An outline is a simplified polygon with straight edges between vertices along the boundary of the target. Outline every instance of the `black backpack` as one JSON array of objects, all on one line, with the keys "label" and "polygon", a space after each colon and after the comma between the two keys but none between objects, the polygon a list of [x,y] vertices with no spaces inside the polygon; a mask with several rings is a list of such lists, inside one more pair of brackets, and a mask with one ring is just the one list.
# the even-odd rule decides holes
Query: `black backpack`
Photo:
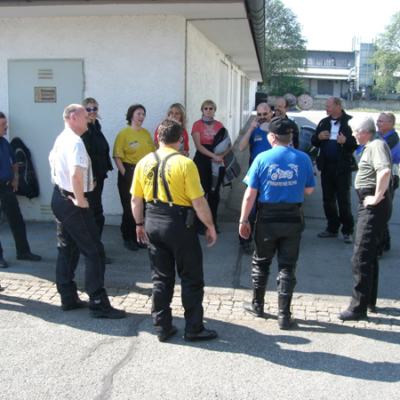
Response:
[{"label": "black backpack", "polygon": [[30,150],[26,146],[21,139],[16,137],[17,138],[13,138],[10,144],[13,149],[14,150],[19,167],[19,181],[17,195],[25,196],[29,199],[39,196],[39,186],[37,178],[32,163]]}]

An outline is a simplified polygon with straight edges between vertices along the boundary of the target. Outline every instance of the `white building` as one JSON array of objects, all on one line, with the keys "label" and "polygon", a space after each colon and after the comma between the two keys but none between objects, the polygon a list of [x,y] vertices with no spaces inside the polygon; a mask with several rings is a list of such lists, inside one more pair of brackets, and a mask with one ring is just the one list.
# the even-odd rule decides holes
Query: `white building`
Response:
[{"label": "white building", "polygon": [[[126,126],[125,116],[129,105],[140,102],[147,108],[147,117],[143,126],[153,134],[160,121],[165,117],[169,105],[180,101],[187,109],[190,133],[192,124],[201,116],[200,107],[205,98],[214,100],[218,107],[216,118],[226,126],[234,140],[248,119],[254,104],[256,82],[262,80],[260,63],[264,58],[264,0],[144,1],[79,1],[8,1],[0,0],[0,110],[7,114],[9,121],[9,140],[17,136],[24,140],[31,151],[42,194],[30,202],[25,198],[19,197],[24,219],[49,220],[53,218],[50,207],[52,189],[48,160],[48,155],[56,137],[63,129],[62,111],[70,103],[81,103],[85,97],[93,97],[99,102],[102,128],[112,149],[117,132]],[[115,169],[106,181],[103,202],[106,216],[120,215],[121,208],[117,192],[117,174]],[[193,158],[196,149],[190,141],[190,153]]]},{"label": "white building", "polygon": [[366,93],[370,93],[374,85],[374,65],[371,64],[371,58],[377,49],[373,43],[363,43],[360,37],[354,37],[352,43],[352,51],[345,51],[317,50],[307,49],[307,56],[303,61],[304,68],[301,70],[302,76],[306,90],[313,96],[331,96],[351,98],[350,90],[361,91],[364,98]]}]

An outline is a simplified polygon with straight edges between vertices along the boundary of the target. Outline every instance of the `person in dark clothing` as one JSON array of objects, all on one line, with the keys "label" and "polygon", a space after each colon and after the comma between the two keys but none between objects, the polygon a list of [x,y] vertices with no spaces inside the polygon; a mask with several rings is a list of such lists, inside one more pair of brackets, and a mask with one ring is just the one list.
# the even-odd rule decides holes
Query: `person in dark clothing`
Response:
[{"label": "person in dark clothing", "polygon": [[276,101],[276,103],[274,107],[274,113],[272,117],[273,117],[277,116],[288,120],[292,128],[293,132],[293,141],[292,141],[294,149],[298,149],[299,141],[299,130],[297,124],[294,119],[289,118],[287,115],[290,105],[288,100],[283,97],[279,97]]},{"label": "person in dark clothing", "polygon": [[[88,124],[88,129],[81,137],[91,161],[93,174],[95,185],[94,190],[88,194],[89,208],[93,214],[96,224],[99,228],[101,238],[105,220],[103,213],[102,198],[102,194],[104,186],[104,182],[107,177],[107,172],[113,170],[112,163],[109,154],[110,149],[107,141],[101,130],[101,126],[98,120],[98,112],[99,106],[97,102],[94,98],[87,98],[83,101],[83,105],[87,110],[90,121]],[[106,256],[105,261],[106,264],[111,263],[111,259]]]},{"label": "person in dark clothing", "polygon": [[355,187],[359,201],[358,212],[358,217],[354,249],[351,265],[354,281],[352,297],[349,307],[337,316],[344,321],[363,319],[367,316],[367,311],[376,313],[376,305],[378,293],[379,264],[378,257],[378,248],[387,224],[391,218],[393,191],[390,184],[391,180],[392,159],[390,149],[383,139],[376,135],[375,124],[371,116],[352,122],[353,134],[359,144],[364,146],[359,164],[359,169],[355,179]]},{"label": "person in dark clothing", "polygon": [[[152,301],[152,314],[153,322],[159,341],[164,342],[178,331],[172,323],[171,305],[175,282],[175,266],[181,280],[182,294],[182,303],[185,310],[185,319],[186,323],[184,336],[187,341],[211,340],[218,336],[216,331],[205,328],[203,321],[203,308],[202,304],[204,293],[203,260],[201,245],[194,224],[194,210],[207,228],[205,240],[211,239],[210,247],[216,242],[217,236],[210,209],[205,198],[197,168],[193,161],[178,153],[183,127],[176,121],[168,117],[159,126],[159,136],[160,149],[156,152],[148,155],[139,161],[135,170],[132,188],[132,208],[137,228],[137,238],[143,243],[148,243],[148,252],[151,265],[153,286]],[[146,220],[143,219],[143,200],[146,200]]]},{"label": "person in dark clothing", "polygon": [[[389,112],[387,113],[381,113],[378,118],[376,124],[378,128],[378,135],[383,138],[388,145],[391,151],[393,163],[392,173],[393,183],[393,201],[394,199],[394,192],[399,186],[399,179],[400,171],[399,167],[400,161],[400,142],[398,133],[396,132],[394,128],[396,120],[394,114]],[[382,256],[383,251],[389,251],[391,247],[391,239],[389,227],[387,224],[381,243],[379,247],[379,256]]]},{"label": "person in dark clothing", "polygon": [[[0,203],[1,211],[6,217],[10,227],[15,242],[16,250],[16,258],[20,260],[38,261],[42,260],[40,256],[32,253],[27,239],[26,228],[15,192],[18,190],[18,182],[19,178],[18,171],[19,168],[14,151],[8,142],[4,137],[7,133],[8,126],[6,117],[4,113],[0,111]],[[0,242],[0,268],[7,268],[8,264],[3,258],[3,250]]]},{"label": "person in dark clothing", "polygon": [[[127,315],[124,310],[118,310],[111,306],[107,293],[104,287],[105,267],[105,260],[104,247],[100,239],[99,229],[89,208],[87,193],[93,191],[93,177],[90,158],[80,137],[86,131],[89,120],[87,111],[82,105],[72,104],[64,110],[63,116],[65,124],[65,129],[57,138],[49,156],[51,171],[51,179],[54,186],[51,207],[56,218],[57,226],[58,253],[56,267],[56,279],[57,289],[61,298],[61,307],[64,312],[89,307],[91,317],[96,318],[105,318],[114,319],[123,318]],[[81,253],[85,259],[85,289],[90,299],[89,303],[81,300],[78,295],[76,282],[74,281],[75,273]]]},{"label": "person in dark clothing", "polygon": [[255,159],[244,180],[248,186],[244,195],[238,233],[247,240],[251,232],[251,226],[248,217],[259,192],[259,206],[255,229],[255,249],[252,262],[253,298],[251,302],[245,302],[243,306],[246,312],[258,317],[262,317],[264,312],[264,299],[273,258],[277,252],[279,274],[277,279],[278,299],[278,324],[280,329],[289,329],[293,322],[291,310],[291,303],[296,280],[295,272],[299,254],[301,237],[305,227],[304,218],[301,204],[304,199],[304,194],[311,194],[315,185],[313,170],[310,158],[304,153],[290,147],[292,139],[292,127],[289,121],[280,117],[275,117],[271,120],[268,130],[268,139],[273,149],[262,153]]},{"label": "person in dark clothing", "polygon": [[351,194],[350,189],[352,185],[352,171],[357,169],[355,158],[352,153],[358,148],[355,138],[352,135],[352,131],[349,125],[349,120],[353,117],[346,114],[342,108],[340,99],[336,97],[330,97],[326,102],[326,111],[328,116],[320,121],[311,140],[313,146],[320,148],[319,154],[317,158],[317,166],[319,171],[321,171],[321,181],[323,196],[323,201],[324,209],[327,220],[327,229],[317,235],[321,238],[337,237],[340,226],[342,225],[342,232],[345,243],[352,243],[352,236],[354,229],[354,220],[351,209]]}]

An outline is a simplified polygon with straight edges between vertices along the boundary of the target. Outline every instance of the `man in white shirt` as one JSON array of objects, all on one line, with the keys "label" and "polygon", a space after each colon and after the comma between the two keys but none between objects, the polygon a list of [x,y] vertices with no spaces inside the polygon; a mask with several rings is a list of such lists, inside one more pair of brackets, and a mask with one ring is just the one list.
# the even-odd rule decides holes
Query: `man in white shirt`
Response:
[{"label": "man in white shirt", "polygon": [[[105,260],[104,247],[100,239],[99,231],[84,194],[93,190],[93,177],[90,159],[80,136],[87,130],[88,114],[84,107],[73,103],[64,110],[65,129],[57,138],[49,157],[52,181],[55,185],[51,203],[52,209],[57,221],[58,255],[56,269],[56,284],[61,297],[63,311],[89,307],[91,316],[97,318],[108,318],[113,319],[126,317],[125,311],[116,309],[111,306],[104,286]],[[90,304],[79,299],[77,291],[77,286],[74,281],[75,271],[78,264],[80,252],[85,256],[85,287],[90,299]]]}]

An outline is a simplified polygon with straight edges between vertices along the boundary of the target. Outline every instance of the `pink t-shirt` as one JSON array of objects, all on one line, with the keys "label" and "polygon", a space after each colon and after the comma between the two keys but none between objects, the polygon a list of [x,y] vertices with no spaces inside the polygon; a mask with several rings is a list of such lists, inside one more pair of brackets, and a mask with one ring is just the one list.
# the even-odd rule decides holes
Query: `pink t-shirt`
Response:
[{"label": "pink t-shirt", "polygon": [[208,129],[210,125],[205,125],[202,120],[199,120],[194,123],[192,130],[192,136],[194,132],[199,132],[200,134],[200,142],[202,145],[206,144],[210,145],[213,143],[214,137],[218,132],[220,129],[224,127],[222,123],[218,121],[214,120],[214,124],[212,130]]}]

